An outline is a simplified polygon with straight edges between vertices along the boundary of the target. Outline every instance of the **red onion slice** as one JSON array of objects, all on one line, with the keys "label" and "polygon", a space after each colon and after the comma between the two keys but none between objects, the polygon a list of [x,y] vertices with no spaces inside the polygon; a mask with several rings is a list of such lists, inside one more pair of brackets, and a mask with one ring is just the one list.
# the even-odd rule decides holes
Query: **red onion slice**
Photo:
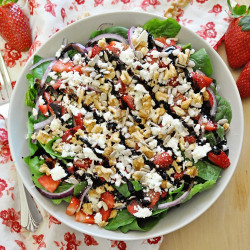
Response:
[{"label": "red onion slice", "polygon": [[104,33],[106,34],[101,34],[97,36],[92,39],[89,40],[88,45],[94,44],[93,43],[98,41],[102,39],[103,38],[108,39],[112,39],[117,40],[125,44],[128,44],[128,41],[123,37],[121,35],[109,33]]},{"label": "red onion slice", "polygon": [[52,61],[56,59],[55,57],[52,57],[48,58],[42,59],[30,67],[29,70],[32,70],[40,65],[45,62]]},{"label": "red onion slice", "polygon": [[85,89],[88,90],[94,91],[98,93],[102,93],[102,91],[92,86],[89,86]]},{"label": "red onion slice", "polygon": [[128,33],[128,39],[130,47],[134,50],[135,50],[135,48],[132,42],[132,36],[136,28],[133,26],[129,28]]},{"label": "red onion slice", "polygon": [[41,122],[37,123],[34,124],[34,130],[39,130],[44,128],[45,126],[50,124],[54,118],[55,117],[51,116],[49,118]]},{"label": "red onion slice", "polygon": [[44,85],[46,81],[47,77],[53,66],[57,61],[58,60],[53,60],[48,67],[45,72],[41,80],[40,88],[42,88]]},{"label": "red onion slice", "polygon": [[103,23],[100,25],[99,26],[97,29],[97,30],[101,30],[111,26],[114,24],[112,23]]},{"label": "red onion slice", "polygon": [[177,199],[173,201],[161,204],[158,205],[158,209],[163,209],[175,206],[183,202],[188,196],[193,186],[194,182],[191,182],[191,183],[187,191],[182,194],[184,195],[182,195]]},{"label": "red onion slice", "polygon": [[212,117],[215,117],[217,109],[217,102],[216,97],[212,89],[213,88],[207,87],[207,89],[206,89],[212,97],[213,101],[213,106],[211,107],[210,114]]},{"label": "red onion slice", "polygon": [[71,50],[75,50],[81,54],[82,55],[86,55],[84,54],[88,53],[88,51],[82,44],[78,43],[70,43],[68,44],[63,48],[59,57],[59,58],[63,56],[67,51]]},{"label": "red onion slice", "polygon": [[77,210],[77,212],[80,210],[85,196],[88,194],[91,188],[91,186],[86,186],[82,193],[81,194],[79,198],[80,202],[80,204]]},{"label": "red onion slice", "polygon": [[68,189],[62,192],[58,193],[51,193],[43,189],[36,187],[39,192],[44,196],[50,199],[57,199],[64,198],[73,194],[75,185],[72,186]]}]

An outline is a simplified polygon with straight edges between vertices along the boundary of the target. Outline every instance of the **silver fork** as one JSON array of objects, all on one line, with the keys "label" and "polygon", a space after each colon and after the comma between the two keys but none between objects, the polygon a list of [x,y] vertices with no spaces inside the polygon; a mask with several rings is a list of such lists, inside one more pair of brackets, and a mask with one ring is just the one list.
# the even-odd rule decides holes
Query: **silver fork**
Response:
[{"label": "silver fork", "polygon": [[[29,231],[34,232],[37,230],[42,220],[42,217],[32,197],[27,190],[23,184],[21,179],[18,173],[17,173],[19,192],[20,196],[21,214],[21,226]],[[11,80],[10,79],[7,68],[3,59],[1,52],[0,53],[0,84],[1,82],[0,89],[0,105],[1,105],[9,103],[12,92]],[[4,107],[7,108],[9,107]]]}]

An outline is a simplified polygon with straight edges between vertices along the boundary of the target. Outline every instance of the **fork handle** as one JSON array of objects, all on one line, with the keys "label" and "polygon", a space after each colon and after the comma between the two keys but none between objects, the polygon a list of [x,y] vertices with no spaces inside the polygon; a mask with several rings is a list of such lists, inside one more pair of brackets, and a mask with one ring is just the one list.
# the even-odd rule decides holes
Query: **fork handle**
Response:
[{"label": "fork handle", "polygon": [[18,178],[18,184],[20,197],[21,211],[21,226],[27,229],[28,231],[35,232],[37,229],[42,220],[42,217],[38,210],[34,201],[28,192],[25,188],[19,175],[20,174],[17,174]]}]

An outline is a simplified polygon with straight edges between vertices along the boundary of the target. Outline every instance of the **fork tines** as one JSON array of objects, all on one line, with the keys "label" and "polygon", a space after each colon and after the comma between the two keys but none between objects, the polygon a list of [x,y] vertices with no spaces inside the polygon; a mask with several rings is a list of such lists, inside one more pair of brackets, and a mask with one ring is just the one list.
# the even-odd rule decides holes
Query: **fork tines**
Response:
[{"label": "fork tines", "polygon": [[12,91],[11,81],[9,75],[8,71],[2,56],[1,51],[0,53],[0,84],[1,82],[0,89],[0,105],[7,103],[10,101],[10,98]]}]

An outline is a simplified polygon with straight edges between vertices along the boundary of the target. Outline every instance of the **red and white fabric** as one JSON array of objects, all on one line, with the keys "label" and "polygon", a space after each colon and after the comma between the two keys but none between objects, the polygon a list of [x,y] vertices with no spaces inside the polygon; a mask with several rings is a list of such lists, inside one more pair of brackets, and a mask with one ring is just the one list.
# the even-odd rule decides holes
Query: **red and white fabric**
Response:
[{"label": "red and white fabric", "polygon": [[[140,248],[153,250],[158,249],[162,241],[162,237],[157,237],[152,239],[136,241],[118,241],[106,240],[81,233],[74,230],[64,225],[41,208],[41,212],[44,218],[40,228],[35,233],[31,233],[21,227],[20,222],[20,208],[15,166],[11,158],[4,116],[0,116],[0,235],[0,250],[7,249],[58,249],[62,250],[67,249],[120,249],[120,250]],[[9,71],[13,88],[21,70],[30,56],[55,33],[66,26],[76,21],[99,13],[124,10],[144,11],[163,16],[165,10],[171,5],[171,0],[64,0],[24,0],[17,2],[23,9],[29,18],[32,29],[33,44],[29,52],[21,53],[11,49],[4,40],[0,37],[0,48]],[[179,23],[190,28],[204,39],[212,46],[216,48],[217,44],[222,38],[230,21],[230,19],[226,13],[227,7],[226,1],[202,0],[190,0],[190,2],[180,13],[177,19]],[[0,110],[6,117],[7,111],[7,105],[5,110]]]}]

